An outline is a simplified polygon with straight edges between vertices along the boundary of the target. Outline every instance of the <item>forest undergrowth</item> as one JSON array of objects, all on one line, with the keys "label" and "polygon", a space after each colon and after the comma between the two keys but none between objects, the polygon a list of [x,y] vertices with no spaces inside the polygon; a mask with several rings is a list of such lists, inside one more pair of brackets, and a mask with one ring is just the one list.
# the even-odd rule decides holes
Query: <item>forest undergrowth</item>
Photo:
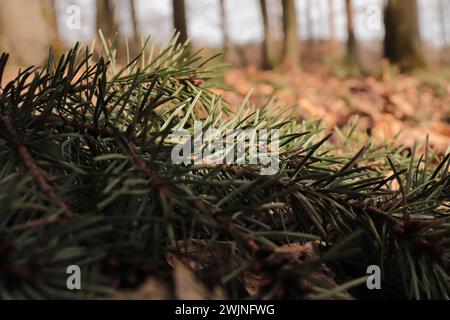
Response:
[{"label": "forest undergrowth", "polygon": [[[222,67],[201,57],[201,51],[187,55],[187,45],[172,44],[160,50],[146,50],[123,67],[117,66],[113,47],[103,40],[103,53],[98,55],[77,46],[57,60],[52,53],[44,67],[23,69],[13,80],[1,80],[8,58],[7,53],[0,56],[0,296],[5,299],[20,298],[163,298],[194,299],[232,298],[245,299],[448,299],[450,287],[448,269],[449,257],[450,153],[430,147],[424,131],[423,142],[410,147],[390,141],[383,143],[372,139],[366,129],[367,139],[354,138],[360,135],[359,123],[355,120],[334,130],[279,105],[272,99],[256,105],[250,93],[236,105],[217,94]],[[180,165],[172,162],[171,154],[175,143],[170,134],[181,129],[193,132],[197,120],[219,131],[257,128],[279,130],[279,171],[274,175],[260,175],[261,164],[224,165],[206,162]],[[67,269],[70,265],[78,265],[82,272],[82,290],[67,290]],[[382,272],[382,290],[369,290],[366,285],[369,265],[378,265]]]}]

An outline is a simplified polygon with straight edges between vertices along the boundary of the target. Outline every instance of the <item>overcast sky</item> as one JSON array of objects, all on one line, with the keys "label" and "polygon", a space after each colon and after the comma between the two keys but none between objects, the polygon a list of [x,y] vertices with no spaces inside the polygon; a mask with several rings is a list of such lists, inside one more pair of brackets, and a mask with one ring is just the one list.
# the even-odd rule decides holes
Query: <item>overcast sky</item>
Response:
[{"label": "overcast sky", "polygon": [[[58,0],[58,5],[60,16],[59,22],[62,35],[68,42],[83,41],[91,41],[95,28],[95,0]],[[227,22],[231,40],[239,44],[255,41],[260,41],[262,37],[262,27],[258,0],[225,0],[228,17]],[[186,0],[188,11],[189,33],[194,42],[205,45],[219,46],[222,38],[219,27],[219,0]],[[143,35],[151,35],[159,41],[164,41],[169,38],[172,26],[171,13],[171,0],[136,0],[140,28]],[[384,33],[382,24],[381,10],[384,0],[353,0],[355,15],[355,28],[358,38],[362,40],[382,40]],[[439,45],[443,43],[443,35],[440,26],[440,12],[437,5],[440,0],[419,0],[419,14],[422,36],[425,41],[434,45]],[[327,16],[327,0],[312,0],[312,17],[314,27],[312,31],[314,37],[325,39],[329,37],[329,28]],[[332,0],[335,13],[335,31],[338,38],[343,40],[346,38],[344,0]],[[66,25],[68,15],[67,8],[71,5],[78,5],[81,10],[81,30],[69,30]],[[124,34],[130,34],[129,1],[116,0],[119,9],[118,14]],[[274,23],[275,35],[280,33],[280,25],[281,13],[279,0],[268,0],[270,14]],[[305,8],[307,0],[296,0],[299,20],[299,33],[303,39],[307,36]],[[447,32],[450,36],[450,0],[444,0],[449,2],[447,10],[444,14],[447,18]]]}]

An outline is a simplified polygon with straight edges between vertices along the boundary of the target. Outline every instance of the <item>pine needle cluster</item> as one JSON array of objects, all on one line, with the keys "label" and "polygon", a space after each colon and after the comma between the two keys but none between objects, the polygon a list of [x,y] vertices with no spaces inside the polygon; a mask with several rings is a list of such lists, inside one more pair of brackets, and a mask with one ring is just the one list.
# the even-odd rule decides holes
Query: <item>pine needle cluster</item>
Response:
[{"label": "pine needle cluster", "polygon": [[[210,289],[220,287],[229,298],[249,298],[245,279],[250,274],[261,280],[252,298],[331,299],[352,298],[449,299],[450,287],[448,269],[450,241],[450,155],[438,156],[426,145],[422,156],[386,145],[366,145],[356,152],[341,147],[315,122],[298,123],[270,102],[264,107],[253,107],[247,98],[234,114],[228,103],[214,93],[215,79],[220,74],[220,66],[213,66],[197,52],[187,56],[187,46],[173,42],[161,50],[145,50],[122,68],[117,67],[114,49],[103,40],[103,54],[98,56],[77,46],[58,60],[51,53],[46,66],[21,70],[16,78],[8,82],[1,80],[8,58],[7,53],[0,56],[0,297],[4,299],[81,298],[104,298],[118,289],[140,287],[150,276],[173,284],[172,268],[168,261],[169,253],[190,264],[198,279]],[[263,176],[258,164],[230,165],[193,164],[177,165],[171,161],[171,133],[180,129],[192,131],[195,119],[219,130],[257,128],[280,129],[280,170],[276,175]],[[69,291],[66,286],[68,265],[79,265],[83,273],[82,291]],[[368,265],[379,265],[382,271],[382,290],[367,290],[366,285]],[[318,253],[312,257],[290,254],[288,247],[314,245]],[[351,142],[354,129],[338,133],[347,146]]]}]

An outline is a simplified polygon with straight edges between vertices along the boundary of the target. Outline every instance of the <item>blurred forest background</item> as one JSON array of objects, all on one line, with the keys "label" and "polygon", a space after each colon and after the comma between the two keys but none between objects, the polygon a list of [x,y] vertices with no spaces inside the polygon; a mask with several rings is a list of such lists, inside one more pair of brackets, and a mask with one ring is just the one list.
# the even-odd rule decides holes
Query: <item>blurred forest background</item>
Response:
[{"label": "blurred forest background", "polygon": [[232,66],[224,74],[223,81],[232,91],[220,91],[234,106],[254,87],[253,101],[261,105],[274,95],[282,105],[292,105],[299,119],[320,119],[330,128],[344,126],[358,117],[358,126],[369,136],[384,140],[398,136],[398,142],[410,146],[428,134],[432,145],[443,153],[449,148],[450,139],[450,0],[169,0],[0,0],[0,51],[11,52],[15,66],[10,66],[6,73],[14,75],[17,67],[44,62],[51,45],[60,53],[79,40],[89,46],[97,37],[97,30],[101,29],[107,38],[116,40],[119,60],[125,61],[127,45],[132,52],[137,52],[144,37],[151,36],[158,43],[168,42],[175,28],[179,33],[179,42],[190,38],[193,47],[204,47],[207,55],[223,50],[223,59]]}]

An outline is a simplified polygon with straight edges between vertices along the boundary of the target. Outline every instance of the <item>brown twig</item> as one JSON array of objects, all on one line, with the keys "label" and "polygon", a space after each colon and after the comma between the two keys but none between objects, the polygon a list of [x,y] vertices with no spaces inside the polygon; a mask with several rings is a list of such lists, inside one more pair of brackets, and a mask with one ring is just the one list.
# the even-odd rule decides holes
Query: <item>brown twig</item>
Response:
[{"label": "brown twig", "polygon": [[401,238],[407,238],[416,249],[423,252],[427,252],[438,257],[442,258],[447,249],[441,245],[434,243],[432,243],[427,239],[419,235],[420,232],[435,224],[435,221],[420,221],[414,220],[406,222],[402,220],[396,219],[378,208],[372,207],[366,207],[365,210],[367,213],[388,226],[394,235]]},{"label": "brown twig", "polygon": [[145,174],[146,174],[152,184],[156,189],[159,193],[164,193],[166,189],[166,186],[162,178],[154,170],[150,168],[146,161],[145,161],[139,156],[133,143],[125,139],[128,150],[130,154],[138,169]]},{"label": "brown twig", "polygon": [[[116,134],[115,130],[107,126],[100,128],[93,123],[88,121],[82,122],[71,119],[65,119],[64,117],[56,115],[50,115],[44,118],[45,122],[55,125],[60,125],[61,127],[70,126],[77,130],[84,130],[90,134],[95,136],[99,136],[107,138],[112,138]],[[149,166],[138,154],[135,145],[136,141],[131,138],[119,133],[118,133],[125,143],[127,149],[138,169],[142,172],[147,175],[154,186],[159,192],[163,192],[166,188],[165,184],[162,178],[153,170]]]},{"label": "brown twig", "polygon": [[[255,241],[243,233],[237,230],[236,228],[229,220],[214,214],[214,210],[209,205],[204,202],[200,200],[195,200],[193,203],[196,208],[202,212],[207,214],[215,219],[219,227],[225,230],[232,235],[241,241],[250,251],[254,252],[258,252],[260,248]],[[125,139],[128,150],[139,170],[147,175],[155,188],[161,193],[164,193],[166,189],[166,186],[162,178],[153,170],[148,166],[147,162],[142,159],[138,154],[134,145],[130,142]]]},{"label": "brown twig", "polygon": [[[11,141],[15,146],[16,151],[25,166],[29,172],[32,176],[36,184],[40,190],[44,193],[46,197],[52,200],[56,200],[58,199],[56,191],[52,187],[47,181],[41,169],[37,165],[35,161],[32,156],[15,129],[9,116],[4,116],[0,119],[11,138]],[[56,202],[56,207],[62,209],[64,213],[64,218],[69,218],[73,216],[73,214],[68,205],[64,201],[60,200]]]}]

